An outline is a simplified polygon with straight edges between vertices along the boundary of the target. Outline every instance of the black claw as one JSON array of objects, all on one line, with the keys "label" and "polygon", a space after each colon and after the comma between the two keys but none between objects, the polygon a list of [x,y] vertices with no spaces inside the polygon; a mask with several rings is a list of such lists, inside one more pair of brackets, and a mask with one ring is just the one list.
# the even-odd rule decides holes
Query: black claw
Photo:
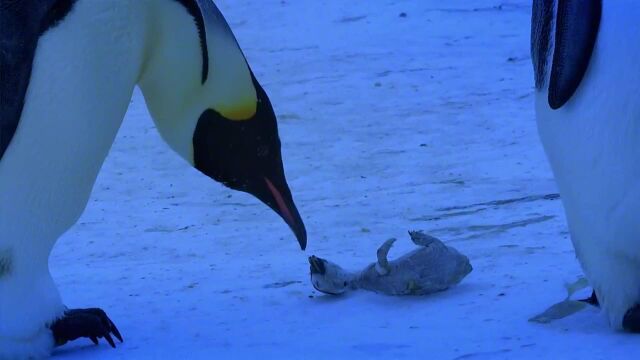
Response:
[{"label": "black claw", "polygon": [[105,338],[112,348],[116,348],[115,342],[113,340],[109,333],[110,332],[108,332],[104,334],[104,338]]},{"label": "black claw", "polygon": [[82,337],[89,338],[94,344],[98,345],[99,338],[103,338],[108,342],[111,347],[116,348],[115,343],[111,335],[112,333],[122,343],[123,339],[119,331],[103,310],[98,308],[91,308],[89,309],[75,309],[67,310],[62,318],[53,323],[50,327],[52,331],[56,345],[59,346]]},{"label": "black claw", "polygon": [[113,322],[110,320],[111,327],[111,331],[116,338],[122,343],[123,342],[123,338],[121,334]]},{"label": "black claw", "polygon": [[102,322],[105,329],[108,329],[107,333],[112,333],[122,344],[123,340],[121,334],[113,322],[102,309],[98,308],[86,309],[91,312],[101,319]]}]

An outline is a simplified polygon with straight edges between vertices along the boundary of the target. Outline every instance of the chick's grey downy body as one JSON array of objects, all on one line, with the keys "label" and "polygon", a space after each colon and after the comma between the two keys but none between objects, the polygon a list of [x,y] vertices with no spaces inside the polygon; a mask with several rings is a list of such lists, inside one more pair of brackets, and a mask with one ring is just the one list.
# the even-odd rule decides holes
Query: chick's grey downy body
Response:
[{"label": "chick's grey downy body", "polygon": [[[451,286],[457,284],[468,274],[473,270],[467,257],[453,248],[446,245],[436,238],[420,232],[410,232],[412,240],[420,247],[394,260],[388,262],[386,266],[382,265],[380,260],[366,267],[355,280],[357,287],[368,290],[393,295],[425,295],[445,290]],[[388,252],[395,239],[386,241],[380,250]]]},{"label": "chick's grey downy body", "polygon": [[394,260],[388,262],[387,255],[396,239],[389,239],[378,250],[378,261],[369,265],[359,273],[350,272],[329,261],[314,256],[310,257],[312,283],[317,290],[331,294],[340,294],[349,289],[355,289],[359,288],[389,295],[425,295],[445,290],[450,287],[457,284],[472,271],[472,267],[467,257],[453,248],[446,245],[436,238],[417,231],[413,231],[409,233],[413,242],[420,247]]}]

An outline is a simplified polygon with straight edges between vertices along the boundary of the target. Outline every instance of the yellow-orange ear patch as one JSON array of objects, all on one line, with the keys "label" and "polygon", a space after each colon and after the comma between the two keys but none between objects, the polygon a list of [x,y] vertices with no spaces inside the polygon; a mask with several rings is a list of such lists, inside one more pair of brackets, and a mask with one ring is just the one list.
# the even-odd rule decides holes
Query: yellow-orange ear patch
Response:
[{"label": "yellow-orange ear patch", "polygon": [[219,106],[218,112],[224,117],[231,120],[238,121],[247,120],[253,118],[256,112],[257,106],[256,100],[251,102],[246,102],[242,104],[228,104]]}]

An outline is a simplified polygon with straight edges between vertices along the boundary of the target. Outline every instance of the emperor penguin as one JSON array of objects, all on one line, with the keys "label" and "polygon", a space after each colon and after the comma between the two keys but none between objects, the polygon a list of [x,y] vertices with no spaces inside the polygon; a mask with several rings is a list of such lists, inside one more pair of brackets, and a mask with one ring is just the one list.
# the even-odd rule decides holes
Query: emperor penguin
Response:
[{"label": "emperor penguin", "polygon": [[78,220],[87,203],[94,183],[123,119],[135,86],[140,87],[153,120],[162,137],[175,152],[205,175],[233,189],[252,194],[280,215],[293,231],[302,249],[306,247],[306,231],[285,178],[276,118],[270,100],[252,72],[236,40],[222,14],[211,0],[0,0],[0,359],[26,359],[47,357],[56,346],[84,336],[96,343],[103,337],[114,347],[113,337],[122,338],[117,328],[101,309],[66,309],[49,272],[48,258],[55,241]]},{"label": "emperor penguin", "polygon": [[535,76],[535,108],[539,135],[549,161],[560,192],[575,253],[595,293],[592,303],[599,303],[613,328],[640,333],[640,2],[633,0],[533,0],[531,43],[532,60]]}]

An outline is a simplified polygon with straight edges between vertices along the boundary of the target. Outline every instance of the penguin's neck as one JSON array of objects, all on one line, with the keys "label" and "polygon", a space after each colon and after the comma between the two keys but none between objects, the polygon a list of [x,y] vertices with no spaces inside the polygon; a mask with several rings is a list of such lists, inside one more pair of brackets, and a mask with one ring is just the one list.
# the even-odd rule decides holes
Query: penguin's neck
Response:
[{"label": "penguin's neck", "polygon": [[163,139],[179,154],[188,161],[192,161],[193,157],[192,137],[198,120],[202,111],[195,105],[201,101],[203,59],[199,35],[194,19],[178,1],[156,1],[148,8],[150,20],[145,40],[145,56],[140,75],[139,84],[151,115]]},{"label": "penguin's neck", "polygon": [[193,164],[193,149],[192,140],[194,131],[201,114],[207,109],[213,109],[228,119],[241,120],[250,118],[255,114],[257,103],[257,95],[251,72],[242,52],[222,15],[211,1],[192,2],[198,8],[190,12],[184,5],[190,1],[166,0],[164,1],[151,1],[148,11],[149,21],[147,35],[145,39],[145,57],[139,81],[146,103],[158,130],[169,146],[187,161]]}]

